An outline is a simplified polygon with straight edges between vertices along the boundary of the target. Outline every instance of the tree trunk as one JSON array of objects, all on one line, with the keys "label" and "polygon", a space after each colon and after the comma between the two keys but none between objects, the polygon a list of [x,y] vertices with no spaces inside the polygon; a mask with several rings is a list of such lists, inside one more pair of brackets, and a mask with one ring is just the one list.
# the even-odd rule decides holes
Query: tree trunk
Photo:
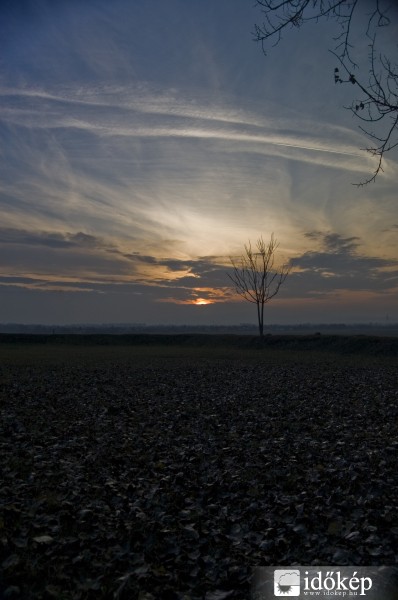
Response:
[{"label": "tree trunk", "polygon": [[264,304],[261,304],[261,306],[259,301],[257,304],[258,323],[259,329],[259,333],[260,337],[263,337],[263,320],[264,308]]}]

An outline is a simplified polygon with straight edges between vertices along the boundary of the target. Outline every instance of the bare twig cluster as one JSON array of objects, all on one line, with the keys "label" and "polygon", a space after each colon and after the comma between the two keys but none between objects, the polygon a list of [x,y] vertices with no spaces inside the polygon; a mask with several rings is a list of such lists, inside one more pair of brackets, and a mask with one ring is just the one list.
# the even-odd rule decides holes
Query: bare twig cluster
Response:
[{"label": "bare twig cluster", "polygon": [[378,50],[378,41],[384,28],[390,25],[389,8],[383,4],[383,0],[371,0],[366,3],[366,10],[372,9],[366,15],[366,29],[362,34],[368,39],[369,53],[369,67],[366,75],[362,74],[354,58],[353,27],[365,3],[358,0],[257,0],[257,4],[263,9],[263,23],[255,26],[255,40],[261,43],[265,54],[267,42],[273,39],[276,45],[280,42],[283,32],[290,27],[300,27],[309,22],[317,22],[322,19],[331,19],[337,22],[340,27],[340,32],[334,39],[335,45],[332,53],[340,65],[334,69],[334,83],[350,83],[355,86],[359,96],[348,108],[364,124],[359,127],[372,140],[372,144],[365,149],[379,160],[373,175],[356,185],[364,185],[374,181],[379,173],[383,171],[383,159],[386,153],[398,146],[398,66],[394,60]]}]

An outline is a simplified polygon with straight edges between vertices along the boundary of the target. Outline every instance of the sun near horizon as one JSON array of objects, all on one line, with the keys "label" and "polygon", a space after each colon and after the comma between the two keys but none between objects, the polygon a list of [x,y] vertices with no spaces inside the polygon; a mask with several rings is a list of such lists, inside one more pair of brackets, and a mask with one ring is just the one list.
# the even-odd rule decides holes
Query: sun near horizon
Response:
[{"label": "sun near horizon", "polygon": [[202,298],[198,298],[193,301],[192,300],[192,304],[199,306],[207,305],[215,303],[213,301],[208,299]]}]

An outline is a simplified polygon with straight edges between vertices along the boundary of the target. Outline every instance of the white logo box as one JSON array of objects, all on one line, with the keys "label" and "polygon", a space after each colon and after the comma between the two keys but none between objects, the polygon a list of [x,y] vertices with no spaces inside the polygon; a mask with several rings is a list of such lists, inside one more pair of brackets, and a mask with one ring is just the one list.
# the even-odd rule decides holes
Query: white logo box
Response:
[{"label": "white logo box", "polygon": [[299,566],[295,565],[290,567],[282,566],[260,567],[253,569],[252,581],[251,600],[274,600],[278,598],[294,598],[304,600],[318,599],[337,600],[398,600],[398,566]]}]

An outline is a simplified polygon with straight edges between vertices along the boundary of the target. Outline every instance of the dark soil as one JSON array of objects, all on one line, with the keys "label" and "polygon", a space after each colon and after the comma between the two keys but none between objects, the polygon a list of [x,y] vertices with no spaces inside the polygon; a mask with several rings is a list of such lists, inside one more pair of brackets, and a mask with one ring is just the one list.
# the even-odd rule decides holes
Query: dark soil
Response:
[{"label": "dark soil", "polygon": [[341,363],[291,361],[275,363],[249,358],[242,359],[161,357],[140,359],[136,358],[81,364],[56,360],[37,365],[30,360],[4,364],[1,369],[0,494],[0,598],[45,599],[175,599],[196,600],[249,599],[251,567],[269,565],[394,565],[398,561],[397,476],[398,371],[394,365],[347,366]]}]

